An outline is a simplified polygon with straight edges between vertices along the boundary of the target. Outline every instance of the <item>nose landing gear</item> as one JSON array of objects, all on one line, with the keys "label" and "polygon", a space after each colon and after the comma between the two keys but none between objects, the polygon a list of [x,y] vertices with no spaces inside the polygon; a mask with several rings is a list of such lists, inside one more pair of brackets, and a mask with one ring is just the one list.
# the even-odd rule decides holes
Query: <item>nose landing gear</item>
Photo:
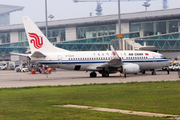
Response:
[{"label": "nose landing gear", "polygon": [[152,72],[152,75],[156,75],[156,73],[154,69]]}]

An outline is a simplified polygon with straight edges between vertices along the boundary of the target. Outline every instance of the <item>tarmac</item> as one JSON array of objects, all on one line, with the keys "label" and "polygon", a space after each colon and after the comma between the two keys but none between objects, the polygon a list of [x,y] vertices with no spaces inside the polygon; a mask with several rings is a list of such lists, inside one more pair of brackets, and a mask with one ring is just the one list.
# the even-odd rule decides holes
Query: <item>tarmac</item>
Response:
[{"label": "tarmac", "polygon": [[102,77],[101,74],[97,73],[97,77],[95,78],[90,78],[89,76],[90,72],[80,71],[74,71],[62,70],[52,71],[51,74],[41,74],[37,72],[35,73],[37,74],[31,74],[31,72],[24,72],[26,73],[20,72],[16,72],[12,70],[0,70],[0,88],[20,87],[39,86],[48,86],[67,85],[74,85],[89,84],[93,84],[98,83],[96,84],[103,83],[121,83],[134,82],[153,81],[175,81],[180,80],[179,76],[177,71],[170,72],[169,76],[166,71],[156,71],[156,75],[151,75],[151,74],[150,70],[149,72],[147,71],[145,75],[143,75],[140,73],[136,75],[132,74],[128,74],[126,78],[125,78],[122,76],[120,76],[120,73],[112,74],[110,74],[110,77]]}]

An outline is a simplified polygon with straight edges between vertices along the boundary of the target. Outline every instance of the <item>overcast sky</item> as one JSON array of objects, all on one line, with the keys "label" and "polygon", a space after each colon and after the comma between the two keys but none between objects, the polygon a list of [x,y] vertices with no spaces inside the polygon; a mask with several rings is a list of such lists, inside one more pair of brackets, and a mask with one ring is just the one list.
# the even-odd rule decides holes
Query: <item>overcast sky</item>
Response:
[{"label": "overcast sky", "polygon": [[[91,11],[93,16],[96,16],[96,11],[95,11],[97,4],[96,2],[84,2],[74,3],[73,0],[47,0],[48,8],[48,15],[52,14],[53,15],[55,16],[53,20],[67,19],[72,18],[88,17],[91,15],[89,14]],[[0,4],[10,5],[21,6],[25,7],[22,11],[18,11],[11,13],[11,24],[15,24],[22,23],[22,16],[28,16],[35,22],[41,21],[45,21],[45,0],[0,0]],[[141,5],[145,2],[143,1],[134,1],[130,2],[121,2],[121,13],[128,13],[133,12],[144,11],[145,9],[146,8]],[[103,15],[113,14],[117,14],[118,12],[118,2],[105,2],[102,4],[103,12],[102,10]],[[147,9],[150,10],[158,10],[162,9],[163,3],[162,5],[163,0],[154,0],[150,2],[148,2],[152,5]],[[180,0],[168,0],[168,7],[169,9],[173,8],[177,8],[180,7]]]}]

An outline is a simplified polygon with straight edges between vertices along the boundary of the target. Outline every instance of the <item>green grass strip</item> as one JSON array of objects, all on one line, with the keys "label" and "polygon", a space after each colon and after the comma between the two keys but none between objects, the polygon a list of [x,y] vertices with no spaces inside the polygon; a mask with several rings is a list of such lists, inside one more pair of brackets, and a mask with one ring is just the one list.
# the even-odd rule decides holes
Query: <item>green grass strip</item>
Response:
[{"label": "green grass strip", "polygon": [[52,105],[61,105],[68,104],[83,105],[99,107],[111,108],[129,110],[141,111],[159,113],[180,115],[180,81],[175,81],[173,82],[144,82],[138,83],[138,82],[115,84],[99,84],[62,86],[44,86],[17,88],[10,88],[0,89],[0,119],[7,120],[12,119],[12,120],[16,119],[20,120],[29,119],[37,120],[42,119],[78,119],[88,120],[97,119],[122,119],[126,120],[133,119],[145,120],[150,119],[165,119],[163,118],[155,118],[130,115],[121,114],[117,113],[113,113],[83,110],[72,108],[57,108]]}]

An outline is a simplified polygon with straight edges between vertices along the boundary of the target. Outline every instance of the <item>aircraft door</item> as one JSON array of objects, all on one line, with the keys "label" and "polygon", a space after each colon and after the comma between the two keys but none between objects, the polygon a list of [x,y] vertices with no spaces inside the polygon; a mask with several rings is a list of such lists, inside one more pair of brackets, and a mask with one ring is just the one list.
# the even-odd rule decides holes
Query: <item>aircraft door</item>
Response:
[{"label": "aircraft door", "polygon": [[155,61],[155,59],[156,57],[154,53],[152,54],[153,60],[154,63]]},{"label": "aircraft door", "polygon": [[58,62],[58,64],[62,64],[62,56],[60,55],[57,56]]}]

